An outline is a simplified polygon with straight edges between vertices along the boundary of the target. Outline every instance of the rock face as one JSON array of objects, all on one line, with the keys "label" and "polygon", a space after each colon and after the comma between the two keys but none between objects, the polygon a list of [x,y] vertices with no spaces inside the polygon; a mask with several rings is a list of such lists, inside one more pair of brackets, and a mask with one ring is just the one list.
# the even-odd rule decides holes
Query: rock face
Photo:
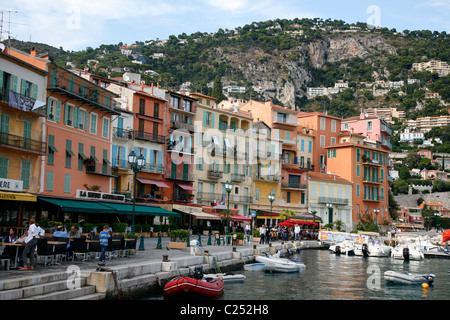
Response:
[{"label": "rock face", "polygon": [[[296,47],[289,50],[266,53],[262,50],[254,47],[246,52],[233,51],[225,53],[221,52],[221,57],[231,65],[233,69],[242,74],[244,78],[255,86],[263,87],[265,98],[275,98],[288,107],[295,108],[295,98],[306,95],[306,86],[312,79],[311,68],[320,69],[328,62],[333,63],[346,59],[359,58],[365,59],[368,55],[378,52],[385,51],[391,54],[397,53],[395,47],[389,44],[383,37],[372,34],[353,34],[349,35],[335,35],[308,43],[301,43]],[[233,83],[232,79],[223,78],[222,82],[226,85]]]}]

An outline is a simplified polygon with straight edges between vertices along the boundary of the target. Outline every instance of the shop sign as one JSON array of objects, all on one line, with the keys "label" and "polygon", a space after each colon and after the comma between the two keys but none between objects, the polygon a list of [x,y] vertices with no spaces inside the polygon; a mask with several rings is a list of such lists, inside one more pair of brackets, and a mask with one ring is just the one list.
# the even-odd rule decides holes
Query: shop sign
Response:
[{"label": "shop sign", "polygon": [[125,195],[115,194],[106,193],[93,191],[83,190],[77,190],[76,197],[78,198],[92,200],[101,200],[112,201],[110,200],[116,201],[120,201],[125,202]]},{"label": "shop sign", "polygon": [[21,180],[16,180],[0,178],[0,190],[15,191],[22,191],[23,189],[23,181]]}]

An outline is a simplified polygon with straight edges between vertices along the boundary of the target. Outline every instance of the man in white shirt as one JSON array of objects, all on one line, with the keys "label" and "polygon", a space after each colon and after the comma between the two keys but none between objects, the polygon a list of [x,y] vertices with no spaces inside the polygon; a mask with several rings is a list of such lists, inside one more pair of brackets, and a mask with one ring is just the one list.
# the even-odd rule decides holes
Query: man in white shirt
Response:
[{"label": "man in white shirt", "polygon": [[[29,222],[29,228],[27,232],[27,236],[25,238],[25,242],[26,244],[23,253],[23,257],[24,267],[18,270],[20,271],[29,270],[33,270],[34,262],[34,256],[35,248],[37,244],[37,240],[39,237],[39,230],[35,223],[35,219],[30,219]],[[28,256],[30,264],[27,264],[28,260]]]},{"label": "man in white shirt", "polygon": [[297,223],[297,225],[295,225],[294,230],[295,237],[295,241],[298,241],[299,239],[300,227]]},{"label": "man in white shirt", "polygon": [[264,225],[263,224],[261,228],[260,226],[260,244],[264,244],[264,242],[266,235],[266,229]]}]

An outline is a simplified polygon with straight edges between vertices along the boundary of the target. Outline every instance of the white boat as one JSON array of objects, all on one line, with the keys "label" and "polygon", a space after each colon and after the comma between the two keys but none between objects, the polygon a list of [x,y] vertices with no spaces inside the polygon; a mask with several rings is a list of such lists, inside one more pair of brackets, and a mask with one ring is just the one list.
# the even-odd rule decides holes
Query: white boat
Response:
[{"label": "white boat", "polygon": [[356,245],[355,250],[355,255],[359,256],[370,257],[387,257],[391,256],[391,252],[392,248],[393,247],[385,245],[383,242],[379,241],[373,241],[375,242],[360,244]]},{"label": "white boat", "polygon": [[265,267],[265,264],[263,263],[253,263],[251,264],[246,264],[244,265],[244,269],[247,271],[263,271]]},{"label": "white boat", "polygon": [[204,274],[203,276],[203,280],[208,281],[206,280],[214,279],[220,277],[224,283],[233,283],[244,282],[244,281],[246,278],[246,276],[240,274],[228,273],[219,273],[215,274]]},{"label": "white boat", "polygon": [[304,264],[300,262],[296,262],[289,259],[283,258],[279,258],[271,256],[258,256],[254,259],[258,262],[265,264],[264,270],[270,272],[281,272],[286,273],[295,272],[299,272],[303,268],[307,268]]},{"label": "white boat", "polygon": [[354,242],[351,240],[344,240],[344,241],[336,243],[335,245],[331,245],[328,249],[337,255],[346,255],[348,256],[355,255],[355,251],[356,247]]},{"label": "white boat", "polygon": [[408,284],[419,284],[419,285],[424,283],[431,284],[434,282],[435,275],[433,274],[414,274],[407,272],[398,272],[389,270],[384,273],[384,277],[386,281],[397,283]]},{"label": "white boat", "polygon": [[420,260],[424,259],[424,254],[420,247],[413,243],[405,243],[403,244],[399,244],[392,249],[391,253],[391,257],[395,258],[396,259],[402,259],[407,261],[410,260]]}]

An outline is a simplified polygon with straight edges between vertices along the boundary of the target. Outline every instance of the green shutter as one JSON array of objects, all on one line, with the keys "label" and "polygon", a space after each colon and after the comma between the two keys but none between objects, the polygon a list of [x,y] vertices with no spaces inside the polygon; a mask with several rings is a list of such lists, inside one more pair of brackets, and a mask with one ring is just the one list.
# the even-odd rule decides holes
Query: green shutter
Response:
[{"label": "green shutter", "polygon": [[23,125],[24,123],[23,130],[23,137],[29,139],[31,139],[31,133],[32,123],[29,121],[24,120]]},{"label": "green shutter", "polygon": [[17,93],[18,92],[17,85],[18,81],[18,77],[14,75],[13,74],[12,81],[12,91]]},{"label": "green shutter", "polygon": [[79,126],[78,127],[79,121],[79,108],[75,107],[74,108],[73,125],[74,128],[78,128]]},{"label": "green shutter", "polygon": [[73,78],[70,78],[69,81],[69,91],[73,93],[74,93],[75,89],[75,82]]},{"label": "green shutter", "polygon": [[1,69],[0,71],[0,90],[1,90],[0,92],[3,92],[4,84],[4,73]]},{"label": "green shutter", "polygon": [[54,88],[55,86],[56,88],[57,82],[57,73],[55,69],[52,69],[51,72],[51,80],[50,87]]},{"label": "green shutter", "polygon": [[37,84],[33,84],[33,96],[32,94],[33,99],[37,100],[38,90],[38,86]]},{"label": "green shutter", "polygon": [[0,131],[3,133],[9,133],[9,115],[5,114],[1,114],[0,119]]},{"label": "green shutter", "polygon": [[71,175],[69,174],[64,174],[64,193],[70,193],[71,181]]},{"label": "green shutter", "polygon": [[0,178],[2,178],[7,179],[8,169],[8,167],[9,159],[5,157],[0,157]]},{"label": "green shutter", "polygon": [[69,107],[67,103],[66,103],[64,108],[65,110],[64,120],[64,124],[66,124],[67,126],[68,122],[69,112]]},{"label": "green shutter", "polygon": [[89,116],[89,112],[85,111],[85,125],[84,130],[87,131],[88,129]]},{"label": "green shutter", "polygon": [[171,170],[171,177],[172,179],[176,179],[176,166],[175,162],[172,161]]},{"label": "green shutter", "polygon": [[22,160],[21,177],[22,182],[23,180],[23,188],[28,189],[30,186],[31,165],[31,161]]},{"label": "green shutter", "polygon": [[212,112],[211,119],[211,128],[214,128],[215,116],[214,112],[213,114]]},{"label": "green shutter", "polygon": [[56,107],[54,120],[57,122],[60,122],[61,105],[61,102],[59,101],[56,102]]},{"label": "green shutter", "polygon": [[53,187],[54,173],[53,171],[47,171],[46,180],[46,191],[53,191]]},{"label": "green shutter", "polygon": [[21,95],[25,95],[26,93],[26,81],[25,79],[21,79],[21,84],[20,93]]}]

